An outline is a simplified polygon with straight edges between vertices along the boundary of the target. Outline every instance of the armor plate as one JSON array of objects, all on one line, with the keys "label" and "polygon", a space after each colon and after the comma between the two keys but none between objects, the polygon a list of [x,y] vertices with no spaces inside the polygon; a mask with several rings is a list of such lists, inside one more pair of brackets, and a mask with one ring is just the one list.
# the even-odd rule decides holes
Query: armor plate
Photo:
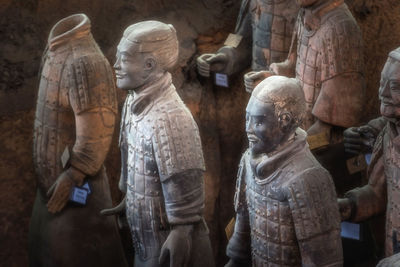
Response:
[{"label": "armor plate", "polygon": [[[121,151],[127,151],[126,159],[122,163],[122,171],[126,176],[121,177],[122,181],[126,181],[127,187],[127,217],[132,233],[135,249],[143,261],[159,255],[161,248],[169,233],[171,223],[175,223],[173,214],[179,213],[179,208],[169,205],[167,196],[168,192],[163,191],[171,177],[188,170],[205,170],[200,138],[197,126],[188,110],[178,96],[172,84],[166,88],[162,88],[152,94],[161,94],[150,101],[139,115],[132,112],[135,100],[134,94],[128,94],[123,110],[121,126],[120,143]],[[193,210],[195,214],[201,214],[203,202],[199,206],[195,205]],[[202,182],[194,185],[194,187],[202,188]],[[186,218],[186,223],[190,223],[190,218]],[[200,175],[197,180],[202,180]],[[201,216],[195,220],[201,220]]]}]

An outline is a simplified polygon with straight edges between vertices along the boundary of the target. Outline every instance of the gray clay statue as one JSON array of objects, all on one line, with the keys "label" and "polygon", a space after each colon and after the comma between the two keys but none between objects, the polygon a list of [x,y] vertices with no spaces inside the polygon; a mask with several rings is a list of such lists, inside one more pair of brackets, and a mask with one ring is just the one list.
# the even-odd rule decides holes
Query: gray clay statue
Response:
[{"label": "gray clay statue", "polygon": [[[378,120],[379,124],[374,123],[367,126],[369,132],[377,129],[382,128],[375,141],[370,165],[368,171],[368,184],[360,188],[353,189],[345,194],[345,198],[339,199],[339,203],[342,219],[357,222],[363,221],[375,215],[386,213],[386,223],[385,256],[389,258],[383,260],[378,266],[400,266],[400,212],[399,208],[400,196],[399,177],[400,179],[400,139],[399,135],[400,129],[400,51],[400,47],[390,53],[382,72],[379,93],[379,97],[381,101],[380,109],[382,117]],[[353,136],[355,140],[349,148],[354,149],[358,149],[363,141]],[[359,133],[365,126],[357,128],[359,129],[353,132]],[[383,127],[380,126],[385,122]]]},{"label": "gray clay statue", "polygon": [[[76,266],[127,266],[116,224],[112,218],[105,218],[100,215],[101,209],[112,205],[107,176],[103,164],[111,143],[117,109],[115,86],[111,67],[93,38],[91,32],[91,23],[85,14],[76,14],[60,20],[52,29],[48,41],[48,48],[44,53],[36,110],[34,128],[34,164],[37,176],[38,188],[30,223],[29,240],[29,262],[31,267]],[[81,196],[85,193],[86,197]]]},{"label": "gray clay statue", "polygon": [[343,0],[297,0],[301,7],[298,16],[295,28],[294,45],[285,62],[271,64],[270,69],[260,73],[256,73],[245,77],[245,83],[249,92],[261,80],[273,74],[295,77],[300,81],[304,91],[307,108],[306,115],[301,127],[307,131],[309,135],[315,135],[331,131],[332,126],[337,126],[339,130],[331,133],[335,135],[339,132],[337,140],[332,140],[333,144],[341,139],[343,128],[359,124],[365,95],[364,89],[363,66],[363,49],[361,32],[354,18]]},{"label": "gray clay statue", "polygon": [[104,212],[111,215],[125,206],[127,220],[131,230],[135,251],[135,267],[150,266],[214,266],[207,226],[203,218],[204,198],[204,188],[203,173],[205,168],[200,137],[197,125],[188,109],[184,104],[177,93],[168,70],[176,64],[178,59],[178,40],[173,26],[156,21],[144,21],[131,25],[126,29],[118,46],[117,57],[114,67],[117,79],[117,87],[129,91],[123,108],[120,133],[120,146],[122,158],[120,189],[127,194],[121,206]]},{"label": "gray clay statue", "polygon": [[246,130],[249,142],[249,148],[243,155],[239,167],[235,198],[236,221],[233,235],[227,247],[227,254],[230,259],[226,267],[240,266],[342,266],[342,247],[340,235],[340,219],[334,186],[330,175],[318,162],[310,152],[306,139],[307,134],[299,127],[306,112],[304,96],[300,84],[294,79],[281,76],[273,76],[264,80],[254,89],[246,109]]},{"label": "gray clay statue", "polygon": [[280,62],[286,59],[291,45],[293,30],[299,8],[295,0],[273,0],[269,1],[251,0],[243,0],[241,6],[234,35],[230,35],[226,41],[225,46],[221,48],[214,54],[204,54],[197,58],[197,65],[200,76],[209,77],[210,71],[216,71],[230,75],[242,71],[252,62],[251,67],[253,71],[265,70],[272,62]]}]

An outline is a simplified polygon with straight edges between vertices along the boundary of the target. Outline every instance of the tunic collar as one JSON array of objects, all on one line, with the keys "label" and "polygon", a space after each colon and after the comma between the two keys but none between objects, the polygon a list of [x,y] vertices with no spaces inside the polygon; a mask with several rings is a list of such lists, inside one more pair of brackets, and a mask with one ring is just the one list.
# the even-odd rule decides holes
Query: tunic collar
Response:
[{"label": "tunic collar", "polygon": [[300,128],[297,128],[294,141],[286,146],[281,150],[273,155],[269,157],[265,154],[258,158],[254,158],[250,156],[250,164],[254,174],[256,182],[259,184],[263,184],[268,183],[275,179],[281,172],[284,167],[291,162],[291,159],[296,155],[308,147],[306,140],[307,135],[305,131]]},{"label": "tunic collar", "polygon": [[312,31],[319,29],[323,16],[332,10],[336,8],[344,3],[344,0],[331,0],[316,7],[304,8],[303,9],[303,21],[305,26],[307,30]]},{"label": "tunic collar", "polygon": [[157,80],[149,84],[144,85],[144,87],[140,88],[139,93],[129,92],[134,94],[134,97],[131,108],[131,112],[137,116],[143,113],[147,113],[150,109],[154,101],[160,98],[169,93],[175,89],[172,84],[172,80],[170,72],[166,72],[163,76]]},{"label": "tunic collar", "polygon": [[65,18],[61,20],[55,24],[50,32],[48,42],[48,46],[51,51],[55,50],[58,47],[73,40],[76,40],[84,37],[91,36],[90,29],[91,31],[91,24],[89,18],[84,14],[76,14]]}]

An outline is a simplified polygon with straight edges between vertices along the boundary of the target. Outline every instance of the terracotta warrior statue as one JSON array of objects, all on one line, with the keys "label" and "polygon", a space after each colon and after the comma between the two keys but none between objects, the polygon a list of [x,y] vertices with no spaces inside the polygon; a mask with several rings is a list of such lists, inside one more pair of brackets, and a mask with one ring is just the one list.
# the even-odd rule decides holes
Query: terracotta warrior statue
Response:
[{"label": "terracotta warrior statue", "polygon": [[91,32],[91,23],[85,14],[76,14],[60,20],[52,29],[48,41],[48,48],[45,52],[43,59],[34,125],[34,164],[37,176],[38,188],[30,223],[29,240],[29,258],[30,266],[108,266],[127,266],[116,224],[112,218],[105,218],[100,215],[100,210],[112,204],[107,176],[103,164],[111,143],[117,109],[115,86],[111,67],[93,38]]},{"label": "terracotta warrior statue", "polygon": [[233,235],[226,250],[230,260],[226,266],[342,266],[342,247],[340,235],[340,216],[335,199],[336,195],[331,176],[318,162],[311,153],[306,142],[306,132],[299,128],[305,113],[305,101],[301,86],[295,79],[279,76],[273,76],[264,80],[254,89],[246,109],[246,130],[249,142],[249,148],[243,155],[240,163],[237,181],[235,199],[236,221]]},{"label": "terracotta warrior statue", "polygon": [[116,62],[114,66],[117,79],[117,87],[128,92],[123,109],[120,133],[120,146],[122,158],[120,189],[126,193],[126,199],[115,209],[105,212],[111,215],[124,209],[131,231],[135,249],[135,267],[150,266],[214,266],[207,226],[203,218],[204,198],[204,188],[203,173],[205,169],[199,130],[190,112],[177,93],[168,71],[177,63],[179,47],[176,32],[173,26],[156,21],[144,21],[131,25],[126,29],[118,46]]},{"label": "terracotta warrior statue", "polygon": [[265,70],[272,62],[280,62],[286,59],[290,48],[293,30],[299,8],[295,0],[242,0],[242,2],[236,26],[235,35],[230,35],[226,41],[225,46],[221,48],[214,54],[204,54],[197,58],[197,66],[200,75],[207,77],[210,75],[210,70],[223,73],[229,75],[243,71],[249,64],[252,57],[251,66],[253,71]]},{"label": "terracotta warrior statue", "polygon": [[300,81],[304,91],[307,109],[305,119],[302,126],[311,136],[333,130],[332,134],[342,135],[343,128],[335,129],[339,127],[348,127],[358,124],[361,116],[364,96],[363,61],[363,54],[361,32],[344,0],[297,0],[301,7],[296,24],[294,45],[286,61],[279,63],[271,64],[270,69],[245,76],[245,83],[249,92],[261,80],[273,74],[295,77]]},{"label": "terracotta warrior statue", "polygon": [[[387,259],[382,260],[378,266],[400,266],[400,189],[399,185],[400,173],[400,93],[400,47],[390,53],[382,72],[379,91],[379,97],[381,101],[380,111],[382,116],[381,122],[385,121],[383,128],[378,135],[374,144],[371,161],[368,171],[369,182],[365,186],[348,191],[343,199],[339,199],[339,203],[342,219],[357,222],[363,221],[373,216],[386,212],[386,229],[385,252]],[[353,142],[354,148],[357,150],[361,143]],[[374,124],[366,127],[374,128]],[[375,125],[376,129],[380,128]]]}]

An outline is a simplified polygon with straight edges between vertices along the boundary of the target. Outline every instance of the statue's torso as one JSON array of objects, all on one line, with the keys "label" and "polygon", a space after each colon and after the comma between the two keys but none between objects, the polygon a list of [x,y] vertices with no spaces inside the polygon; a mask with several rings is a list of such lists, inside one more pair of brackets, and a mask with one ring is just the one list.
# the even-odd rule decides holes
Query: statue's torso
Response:
[{"label": "statue's torso", "polygon": [[[269,266],[272,264],[279,266],[301,266],[301,256],[296,235],[296,231],[287,194],[288,185],[292,185],[297,178],[295,174],[299,169],[291,163],[292,161],[304,168],[312,167],[313,162],[309,160],[305,150],[296,155],[295,159],[290,159],[280,168],[267,178],[272,181],[263,183],[257,182],[251,171],[250,160],[245,161],[246,175],[246,200],[248,209],[251,233],[251,242],[253,266]],[[301,160],[302,156],[305,160]]]},{"label": "statue's torso", "polygon": [[[92,37],[89,36],[78,40],[74,40],[59,47],[54,50],[50,50],[45,54],[43,67],[40,79],[34,126],[34,145],[33,149],[34,157],[34,163],[38,178],[39,186],[45,193],[55,181],[63,169],[61,159],[62,154],[67,146],[71,149],[75,142],[75,115],[70,103],[70,99],[74,97],[77,102],[87,100],[90,89],[82,84],[90,84],[90,79],[97,79],[90,74],[85,77],[88,81],[83,81],[75,76],[74,69],[70,67],[73,64],[79,65],[75,70],[79,72],[79,68],[90,69],[87,65],[89,61],[82,61],[76,60],[83,56],[87,56],[91,58],[90,62],[97,61],[104,65],[108,64]],[[103,96],[108,98],[106,91]],[[71,90],[71,87],[77,88],[77,90]]]},{"label": "statue's torso", "polygon": [[400,246],[400,209],[398,205],[400,201],[400,149],[394,145],[392,138],[389,133],[390,129],[389,122],[384,129],[383,136],[380,136],[381,140],[377,140],[377,142],[383,142],[384,172],[387,184],[387,199],[386,224],[386,247],[385,245],[386,256],[390,256],[397,252],[400,247],[393,248],[394,243]]},{"label": "statue's torso", "polygon": [[[165,171],[170,167],[174,168],[175,160],[182,162],[183,168],[185,159],[181,158],[184,147],[174,147],[173,138],[182,138],[185,133],[178,132],[174,126],[179,120],[179,116],[189,117],[194,122],[189,112],[174,89],[149,104],[141,114],[137,115],[131,112],[134,98],[132,94],[128,95],[125,103],[121,127],[121,146],[126,146],[127,156],[126,162],[122,162],[126,169],[127,195],[127,216],[137,253],[143,260],[159,255],[161,247],[168,235],[170,227],[166,213],[162,185],[160,176],[167,175]],[[171,154],[167,153],[166,159],[156,158],[161,156],[155,152],[161,147],[166,148]],[[158,166],[160,162],[166,166]],[[169,157],[177,157],[173,160]],[[192,137],[198,138],[198,135]]]},{"label": "statue's torso", "polygon": [[249,8],[252,19],[253,54],[252,69],[255,70],[265,70],[271,63],[284,61],[287,57],[290,48],[293,30],[298,10],[295,0],[251,0]]},{"label": "statue's torso", "polygon": [[338,7],[331,9],[320,17],[315,16],[309,20],[309,25],[304,22],[304,13],[300,10],[297,25],[297,50],[296,77],[302,84],[306,102],[306,117],[301,128],[308,129],[315,121],[312,111],[321,90],[322,83],[337,76],[342,74],[362,71],[362,51],[360,47],[361,39],[360,31],[353,17],[345,4],[343,4]]}]

